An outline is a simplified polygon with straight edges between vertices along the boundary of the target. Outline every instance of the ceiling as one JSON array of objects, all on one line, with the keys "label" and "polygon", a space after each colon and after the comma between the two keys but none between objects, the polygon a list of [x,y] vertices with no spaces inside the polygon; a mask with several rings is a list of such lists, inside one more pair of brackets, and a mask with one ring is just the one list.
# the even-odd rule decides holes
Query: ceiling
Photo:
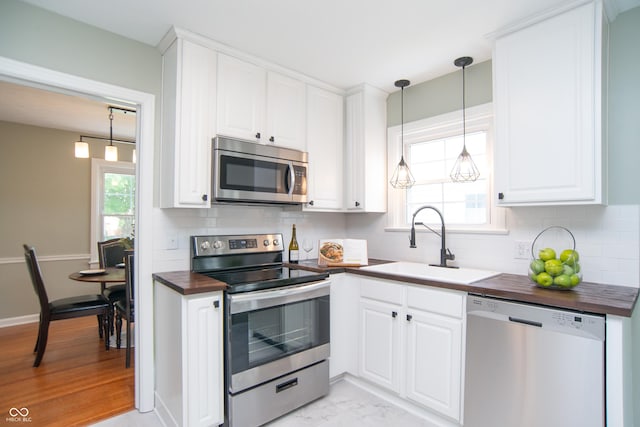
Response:
[{"label": "ceiling", "polygon": [[[397,91],[392,82],[403,77],[415,84],[455,71],[454,60],[461,56],[472,56],[475,63],[490,59],[492,42],[486,35],[525,18],[574,1],[570,0],[258,0],[113,0],[106,2],[79,0],[22,0],[28,3],[155,47],[172,26],[188,30],[284,67],[344,89],[365,82],[389,92]],[[10,105],[0,105],[0,121],[12,116],[16,119],[47,107],[51,114],[37,115],[52,122],[44,125],[76,126],[79,132],[108,130],[106,105],[89,100],[79,100],[77,107],[64,103],[64,95],[55,94],[44,102],[36,94],[32,94],[39,103],[30,105],[23,94],[16,94],[23,102],[16,104],[14,97]],[[614,11],[620,12],[640,5],[640,0],[610,0]],[[114,118],[114,134],[119,117]],[[94,123],[91,128],[83,125],[88,123]],[[4,84],[0,90],[8,90]]]}]

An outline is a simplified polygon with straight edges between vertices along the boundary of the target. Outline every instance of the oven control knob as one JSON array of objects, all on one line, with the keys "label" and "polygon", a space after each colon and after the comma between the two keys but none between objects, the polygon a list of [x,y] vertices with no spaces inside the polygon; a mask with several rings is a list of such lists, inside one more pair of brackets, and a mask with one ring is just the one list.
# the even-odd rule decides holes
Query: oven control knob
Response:
[{"label": "oven control knob", "polygon": [[263,242],[263,246],[268,247],[270,243],[270,241],[265,239]]},{"label": "oven control knob", "polygon": [[200,248],[205,251],[209,249],[210,247],[210,242],[208,241],[204,241],[200,244]]},{"label": "oven control knob", "polygon": [[214,241],[213,245],[214,249],[221,249],[223,246],[223,242],[221,241]]},{"label": "oven control knob", "polygon": [[279,240],[275,239],[273,241],[273,245],[277,247],[277,246],[281,245],[280,244]]}]

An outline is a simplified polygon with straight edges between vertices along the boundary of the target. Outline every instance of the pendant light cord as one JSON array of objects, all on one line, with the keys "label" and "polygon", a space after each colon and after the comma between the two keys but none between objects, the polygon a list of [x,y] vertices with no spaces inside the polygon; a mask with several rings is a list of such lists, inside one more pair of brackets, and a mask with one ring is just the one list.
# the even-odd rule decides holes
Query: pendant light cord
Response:
[{"label": "pendant light cord", "polygon": [[462,90],[462,94],[463,116],[463,149],[466,153],[466,108],[465,95],[466,91],[465,86],[466,88],[465,81],[465,65],[463,65],[462,68],[462,75],[463,79]]},{"label": "pendant light cord", "polygon": [[401,161],[404,162],[404,131],[404,85],[401,89]]},{"label": "pendant light cord", "polygon": [[110,146],[112,146],[113,140],[113,131],[112,127],[113,119],[113,108],[109,108],[110,112],[109,116],[110,124]]}]

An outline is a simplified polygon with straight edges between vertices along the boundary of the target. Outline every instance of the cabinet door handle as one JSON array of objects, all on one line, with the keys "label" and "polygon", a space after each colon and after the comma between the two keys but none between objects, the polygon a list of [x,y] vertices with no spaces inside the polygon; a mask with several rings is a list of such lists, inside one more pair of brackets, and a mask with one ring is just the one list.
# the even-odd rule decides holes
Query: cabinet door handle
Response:
[{"label": "cabinet door handle", "polygon": [[215,300],[214,302],[213,300],[213,305],[215,308],[219,308],[220,306],[220,302],[219,300]]},{"label": "cabinet door handle", "polygon": [[499,200],[503,200],[504,198],[504,193],[500,192],[498,194],[498,198]]},{"label": "cabinet door handle", "polygon": [[314,205],[314,201],[312,200],[308,202],[308,205],[313,206]]},{"label": "cabinet door handle", "polygon": [[396,311],[392,311],[392,317],[395,318],[397,317],[398,313]]},{"label": "cabinet door handle", "polygon": [[255,136],[256,139],[260,139],[261,137],[261,133],[259,132],[257,132]]},{"label": "cabinet door handle", "polygon": [[271,136],[269,139],[270,142],[275,142],[275,140],[274,136]]},{"label": "cabinet door handle", "polygon": [[406,320],[409,321],[413,320],[412,319],[412,315],[411,314],[407,314],[406,316]]},{"label": "cabinet door handle", "polygon": [[360,202],[356,201],[355,203],[355,207],[359,207],[360,206]]},{"label": "cabinet door handle", "polygon": [[202,200],[206,202],[208,200],[208,196],[207,194],[203,194],[202,196]]}]

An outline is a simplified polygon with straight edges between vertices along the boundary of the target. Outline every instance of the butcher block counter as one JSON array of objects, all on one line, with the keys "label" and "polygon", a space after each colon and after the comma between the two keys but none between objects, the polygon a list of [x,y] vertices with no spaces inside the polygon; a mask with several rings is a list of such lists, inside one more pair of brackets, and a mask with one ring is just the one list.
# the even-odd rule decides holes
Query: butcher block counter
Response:
[{"label": "butcher block counter", "polygon": [[[531,303],[566,309],[599,314],[606,314],[630,317],[634,309],[638,296],[639,289],[635,287],[608,285],[587,282],[583,282],[571,290],[562,291],[539,288],[533,284],[527,276],[511,274],[503,274],[466,285],[446,283],[406,276],[406,277],[353,267],[327,267],[319,266],[315,260],[306,260],[297,265],[289,264],[290,268],[308,269],[312,271],[327,271],[333,274],[343,272],[382,279],[401,281],[408,283],[458,290],[484,296],[497,297],[520,302]],[[385,263],[390,261],[370,259],[369,265]]]},{"label": "butcher block counter", "polygon": [[227,284],[204,275],[188,271],[174,271],[172,272],[156,273],[152,276],[154,280],[166,286],[183,295],[187,295],[226,290]]}]

